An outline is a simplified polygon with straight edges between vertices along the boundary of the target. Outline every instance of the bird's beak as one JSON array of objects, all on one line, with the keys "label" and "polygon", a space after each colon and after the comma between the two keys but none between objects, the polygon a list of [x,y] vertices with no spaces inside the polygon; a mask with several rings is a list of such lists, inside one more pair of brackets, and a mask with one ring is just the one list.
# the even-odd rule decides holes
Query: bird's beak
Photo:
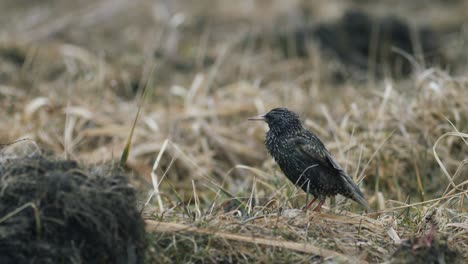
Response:
[{"label": "bird's beak", "polygon": [[260,120],[261,121],[265,121],[266,119],[265,120],[265,115],[258,115],[260,116],[251,117],[247,119],[251,121],[256,121]]}]

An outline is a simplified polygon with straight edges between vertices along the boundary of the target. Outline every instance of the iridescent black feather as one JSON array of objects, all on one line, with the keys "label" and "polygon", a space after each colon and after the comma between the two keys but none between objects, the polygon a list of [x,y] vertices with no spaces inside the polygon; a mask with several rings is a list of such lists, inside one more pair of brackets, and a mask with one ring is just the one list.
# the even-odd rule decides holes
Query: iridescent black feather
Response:
[{"label": "iridescent black feather", "polygon": [[310,193],[320,201],[318,208],[319,211],[326,197],[333,196],[340,194],[355,201],[367,209],[370,208],[362,193],[350,177],[338,164],[333,158],[319,138],[303,127],[297,115],[285,108],[275,108],[268,113],[255,119],[263,120],[268,123],[270,129],[266,134],[265,144],[268,151],[278,164],[286,176],[297,186]]}]

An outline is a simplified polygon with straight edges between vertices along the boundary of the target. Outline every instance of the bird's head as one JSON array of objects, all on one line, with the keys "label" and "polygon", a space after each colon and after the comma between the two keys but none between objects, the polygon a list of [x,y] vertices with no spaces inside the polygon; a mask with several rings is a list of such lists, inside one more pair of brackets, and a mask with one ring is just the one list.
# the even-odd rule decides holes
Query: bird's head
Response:
[{"label": "bird's head", "polygon": [[302,127],[300,120],[297,114],[291,111],[286,108],[274,108],[269,112],[265,114],[254,117],[249,118],[248,120],[261,120],[266,122],[271,130],[276,133],[290,133],[300,131]]}]

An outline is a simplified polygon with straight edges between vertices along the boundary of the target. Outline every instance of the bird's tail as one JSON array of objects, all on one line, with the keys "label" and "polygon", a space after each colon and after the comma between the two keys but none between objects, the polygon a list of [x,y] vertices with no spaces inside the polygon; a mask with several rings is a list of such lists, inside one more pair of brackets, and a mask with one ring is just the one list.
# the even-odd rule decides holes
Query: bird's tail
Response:
[{"label": "bird's tail", "polygon": [[344,172],[340,173],[343,179],[346,186],[347,191],[345,194],[346,197],[351,199],[358,203],[366,209],[366,211],[370,211],[370,208],[368,203],[364,196],[357,185],[353,182],[349,175],[348,175],[343,171]]}]

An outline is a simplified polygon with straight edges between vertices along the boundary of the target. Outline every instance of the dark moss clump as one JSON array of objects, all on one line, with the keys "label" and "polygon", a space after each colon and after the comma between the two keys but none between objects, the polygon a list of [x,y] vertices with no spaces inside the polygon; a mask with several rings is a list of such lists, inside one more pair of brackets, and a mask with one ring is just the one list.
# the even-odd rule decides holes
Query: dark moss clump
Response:
[{"label": "dark moss clump", "polygon": [[294,57],[305,58],[309,57],[309,47],[311,43],[318,43],[321,49],[328,54],[342,62],[350,72],[356,72],[363,76],[348,76],[354,78],[366,77],[370,73],[376,77],[390,76],[396,78],[405,77],[412,73],[415,66],[410,60],[420,63],[424,62],[428,66],[442,66],[447,63],[441,45],[441,33],[428,26],[411,26],[405,19],[392,15],[380,17],[359,10],[351,9],[345,12],[340,20],[330,23],[307,24],[268,34],[261,33],[250,37],[241,44],[244,49],[251,41],[256,49],[266,45],[278,49],[287,58]]},{"label": "dark moss clump", "polygon": [[143,263],[145,238],[143,221],[136,207],[136,195],[134,189],[130,186],[126,175],[120,170],[108,166],[85,168],[71,160],[53,160],[42,157],[0,160],[0,263]]},{"label": "dark moss clump", "polygon": [[[330,50],[334,53],[346,64],[355,66],[360,69],[365,70],[374,70],[377,75],[381,75],[385,73],[390,73],[394,77],[404,76],[410,74],[413,66],[407,59],[396,51],[400,51],[413,57],[418,55],[422,55],[426,63],[438,65],[443,62],[443,56],[440,51],[440,45],[439,36],[435,31],[430,28],[425,26],[412,28],[405,20],[395,16],[377,17],[373,17],[366,13],[358,10],[350,10],[343,15],[342,19],[333,24],[321,24],[314,30],[313,34],[319,41],[323,48]],[[375,69],[369,69],[370,57],[373,61]],[[421,54],[417,54],[415,47],[419,46]]]},{"label": "dark moss clump", "polygon": [[413,238],[403,242],[401,245],[393,255],[390,263],[395,264],[401,263],[426,264],[434,264],[451,263],[455,264],[459,263],[463,263],[463,258],[460,253],[449,248],[446,241],[432,237],[433,235],[429,234],[429,235],[417,238]]},{"label": "dark moss clump", "polygon": [[17,66],[22,66],[24,63],[26,59],[26,52],[24,48],[23,47],[15,46],[8,46],[2,45],[4,46],[0,46],[0,58],[2,59],[10,62]]}]

